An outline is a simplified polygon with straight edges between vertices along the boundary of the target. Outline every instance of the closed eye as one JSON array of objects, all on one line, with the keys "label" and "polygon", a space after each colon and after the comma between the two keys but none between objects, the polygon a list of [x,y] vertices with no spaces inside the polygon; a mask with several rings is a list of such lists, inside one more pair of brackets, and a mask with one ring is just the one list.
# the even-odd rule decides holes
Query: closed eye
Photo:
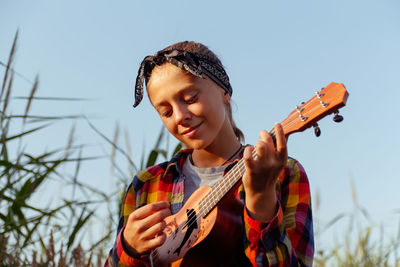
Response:
[{"label": "closed eye", "polygon": [[185,103],[190,104],[195,103],[197,101],[198,95],[197,94],[185,100]]},{"label": "closed eye", "polygon": [[160,112],[160,115],[163,117],[170,117],[172,115],[172,111],[171,110],[168,110]]}]

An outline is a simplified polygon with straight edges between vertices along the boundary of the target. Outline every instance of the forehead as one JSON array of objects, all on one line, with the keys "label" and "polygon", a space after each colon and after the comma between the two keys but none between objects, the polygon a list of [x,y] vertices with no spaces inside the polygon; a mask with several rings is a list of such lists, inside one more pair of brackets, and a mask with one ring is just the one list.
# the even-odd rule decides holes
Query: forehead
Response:
[{"label": "forehead", "polygon": [[166,63],[160,66],[155,66],[153,70],[152,71],[150,78],[147,85],[150,86],[154,83],[158,83],[168,78],[175,77],[180,79],[184,78],[188,79],[194,77],[194,76],[187,72],[170,63]]},{"label": "forehead", "polygon": [[152,103],[155,104],[160,101],[165,97],[178,93],[182,90],[198,86],[203,79],[197,77],[169,63],[166,63],[160,66],[156,66],[153,70],[149,80],[146,87],[147,89],[148,95]]}]

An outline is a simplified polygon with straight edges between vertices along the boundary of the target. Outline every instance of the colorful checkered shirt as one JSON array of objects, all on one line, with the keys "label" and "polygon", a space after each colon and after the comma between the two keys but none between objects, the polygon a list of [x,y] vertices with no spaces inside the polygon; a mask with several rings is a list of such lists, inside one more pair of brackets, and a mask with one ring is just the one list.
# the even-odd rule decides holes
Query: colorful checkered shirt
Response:
[{"label": "colorful checkered shirt", "polygon": [[[285,167],[278,178],[277,188],[278,196],[278,206],[276,215],[270,222],[265,223],[254,220],[248,214],[245,207],[243,211],[243,222],[245,235],[243,247],[245,255],[253,266],[311,266],[313,261],[314,247],[310,192],[308,180],[304,169],[296,160],[289,158]],[[151,266],[146,257],[138,259],[130,256],[123,248],[121,236],[129,215],[136,209],[149,203],[160,201],[169,201],[172,215],[177,212],[183,207],[184,193],[184,177],[181,172],[184,160],[190,151],[184,149],[169,161],[150,167],[136,175],[129,186],[123,202],[122,213],[119,221],[117,237],[114,245],[104,266]],[[245,196],[243,186],[240,186],[235,195],[245,204]]]}]

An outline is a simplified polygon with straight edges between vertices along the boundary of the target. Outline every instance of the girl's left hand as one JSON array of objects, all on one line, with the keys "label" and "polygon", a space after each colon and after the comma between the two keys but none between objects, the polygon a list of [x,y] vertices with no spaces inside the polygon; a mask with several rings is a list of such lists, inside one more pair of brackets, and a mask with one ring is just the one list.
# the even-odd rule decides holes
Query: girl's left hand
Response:
[{"label": "girl's left hand", "polygon": [[[265,222],[270,220],[275,216],[277,199],[276,192],[276,183],[279,175],[286,164],[287,160],[287,142],[281,124],[275,124],[276,147],[272,138],[267,131],[263,130],[260,133],[260,140],[257,142],[255,147],[246,147],[244,153],[244,161],[246,166],[246,170],[242,180],[244,186],[246,197],[246,207],[251,217],[256,220]],[[252,153],[255,148],[257,155],[254,159]]]}]

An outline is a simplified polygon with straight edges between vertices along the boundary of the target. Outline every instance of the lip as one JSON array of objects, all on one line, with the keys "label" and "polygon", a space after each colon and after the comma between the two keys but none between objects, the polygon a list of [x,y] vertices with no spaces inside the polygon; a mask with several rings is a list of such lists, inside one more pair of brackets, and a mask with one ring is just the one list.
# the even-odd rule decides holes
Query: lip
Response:
[{"label": "lip", "polygon": [[193,127],[191,127],[188,129],[182,132],[181,134],[187,136],[187,137],[191,137],[195,135],[197,133],[198,129],[202,124],[204,122],[202,122],[198,124]]}]

